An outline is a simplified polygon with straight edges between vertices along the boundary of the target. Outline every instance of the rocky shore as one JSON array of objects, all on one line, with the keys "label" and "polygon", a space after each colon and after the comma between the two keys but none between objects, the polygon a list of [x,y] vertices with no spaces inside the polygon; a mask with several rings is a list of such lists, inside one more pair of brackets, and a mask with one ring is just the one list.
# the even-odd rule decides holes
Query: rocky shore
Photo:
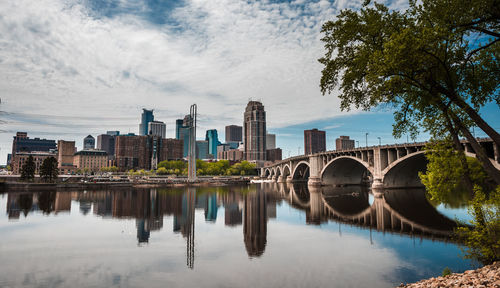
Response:
[{"label": "rocky shore", "polygon": [[402,284],[397,287],[403,287],[420,288],[424,287],[428,288],[447,287],[470,287],[481,288],[491,287],[500,288],[500,262],[494,262],[496,263],[474,270],[468,270],[463,273],[453,273],[444,277],[435,277],[410,284]]}]

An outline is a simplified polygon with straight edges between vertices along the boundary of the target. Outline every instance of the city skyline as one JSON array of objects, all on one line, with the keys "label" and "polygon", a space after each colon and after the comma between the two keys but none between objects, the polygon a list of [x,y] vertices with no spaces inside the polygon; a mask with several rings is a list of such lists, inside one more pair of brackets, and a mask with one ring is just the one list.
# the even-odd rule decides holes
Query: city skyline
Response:
[{"label": "city skyline", "polygon": [[[75,141],[80,150],[82,138],[90,134],[96,136],[108,130],[138,133],[138,112],[144,108],[155,110],[156,117],[167,124],[167,138],[173,138],[174,121],[187,113],[189,105],[197,103],[200,112],[197,138],[202,139],[205,130],[217,129],[223,140],[225,125],[243,125],[241,113],[249,98],[262,101],[267,113],[268,132],[277,135],[277,146],[283,148],[283,158],[304,152],[302,130],[316,128],[327,131],[327,150],[334,149],[334,139],[341,135],[348,135],[363,146],[365,133],[369,132],[368,145],[377,145],[379,136],[382,143],[406,142],[406,138],[394,140],[391,134],[392,114],[390,107],[383,107],[368,113],[359,111],[340,112],[338,92],[322,97],[319,87],[321,65],[316,60],[324,55],[320,31],[322,23],[333,18],[342,8],[360,8],[363,1],[273,1],[237,2],[223,1],[202,3],[191,1],[165,2],[161,4],[150,4],[124,0],[113,5],[103,4],[97,1],[72,1],[43,0],[36,3],[19,1],[5,1],[0,4],[0,30],[6,44],[0,53],[1,88],[0,120],[5,121],[0,128],[0,164],[5,163],[13,136],[18,131],[26,131],[34,137]],[[485,119],[499,130],[500,117],[494,103],[480,110]],[[404,9],[406,4],[396,1],[385,1],[393,9]],[[428,140],[428,134],[421,134],[417,141]],[[477,129],[477,136],[485,136]]]}]

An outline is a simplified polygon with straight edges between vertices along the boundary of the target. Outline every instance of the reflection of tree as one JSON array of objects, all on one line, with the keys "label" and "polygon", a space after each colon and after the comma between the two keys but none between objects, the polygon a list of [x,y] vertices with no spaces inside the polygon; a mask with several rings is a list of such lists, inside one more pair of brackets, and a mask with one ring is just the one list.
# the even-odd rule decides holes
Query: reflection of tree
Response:
[{"label": "reflection of tree", "polygon": [[41,211],[46,214],[50,214],[55,208],[56,191],[45,191],[44,192],[40,192],[38,193],[38,197],[39,207]]},{"label": "reflection of tree", "polygon": [[28,213],[31,211],[33,203],[33,195],[31,194],[20,194],[19,197],[18,201],[20,209],[23,211],[25,217],[27,217]]}]

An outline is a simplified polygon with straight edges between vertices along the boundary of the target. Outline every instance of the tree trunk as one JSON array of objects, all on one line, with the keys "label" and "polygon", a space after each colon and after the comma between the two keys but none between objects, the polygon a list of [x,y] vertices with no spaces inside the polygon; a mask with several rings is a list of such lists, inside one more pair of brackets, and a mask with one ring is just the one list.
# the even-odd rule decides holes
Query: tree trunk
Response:
[{"label": "tree trunk", "polygon": [[500,171],[495,168],[486,154],[484,150],[477,141],[471,134],[467,128],[463,124],[456,116],[452,116],[456,127],[462,132],[471,145],[476,154],[477,159],[479,160],[488,175],[500,186]]},{"label": "tree trunk", "polygon": [[485,122],[476,110],[475,110],[462,99],[456,95],[448,95],[451,101],[461,108],[466,112],[469,116],[477,125],[481,129],[492,139],[495,144],[500,146],[500,134],[493,129],[490,125]]}]

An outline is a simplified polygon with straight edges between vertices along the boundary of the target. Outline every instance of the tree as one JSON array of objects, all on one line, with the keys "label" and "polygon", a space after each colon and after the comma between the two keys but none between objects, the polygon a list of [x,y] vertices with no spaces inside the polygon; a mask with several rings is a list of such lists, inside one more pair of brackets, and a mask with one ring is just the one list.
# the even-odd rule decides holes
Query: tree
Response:
[{"label": "tree", "polygon": [[52,182],[56,181],[59,173],[58,166],[58,162],[56,158],[54,157],[49,157],[43,160],[41,167],[40,165],[40,176],[43,181],[48,182]]},{"label": "tree", "polygon": [[455,149],[460,150],[459,136],[465,137],[470,143],[486,172],[496,183],[500,185],[500,172],[494,168],[483,149],[469,131],[470,126],[477,125],[500,146],[500,134],[484,121],[478,112],[485,104],[493,101],[500,105],[500,45],[498,0],[449,1],[445,0],[424,0],[418,3],[410,1],[409,9],[403,12],[391,11],[384,5],[375,3],[372,7],[365,6],[359,11],[343,10],[335,21],[326,22],[323,27],[326,54],[319,60],[324,66],[320,85],[323,95],[340,87],[341,108],[346,111],[353,107],[367,110],[380,104],[386,104],[395,107],[393,133],[397,138],[408,132],[414,139],[421,127],[435,136],[443,136],[442,126],[453,139]]},{"label": "tree", "polygon": [[20,179],[24,181],[33,181],[35,176],[35,172],[36,168],[34,160],[32,156],[30,155],[27,160],[23,165],[21,169],[21,174]]}]

